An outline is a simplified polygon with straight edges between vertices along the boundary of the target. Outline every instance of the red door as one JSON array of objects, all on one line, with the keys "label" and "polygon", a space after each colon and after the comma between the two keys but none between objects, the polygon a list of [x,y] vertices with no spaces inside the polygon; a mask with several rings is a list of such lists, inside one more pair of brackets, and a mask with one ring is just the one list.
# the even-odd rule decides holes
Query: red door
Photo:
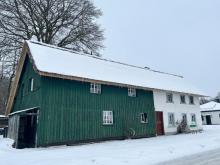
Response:
[{"label": "red door", "polygon": [[164,131],[163,118],[163,112],[157,111],[156,112],[156,123],[157,135],[164,135]]}]

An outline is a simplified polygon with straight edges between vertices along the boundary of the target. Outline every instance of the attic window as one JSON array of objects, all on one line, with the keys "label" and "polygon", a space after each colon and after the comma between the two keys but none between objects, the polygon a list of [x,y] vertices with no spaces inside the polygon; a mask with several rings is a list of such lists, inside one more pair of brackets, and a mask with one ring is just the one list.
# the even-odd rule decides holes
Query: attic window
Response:
[{"label": "attic window", "polygon": [[34,78],[30,78],[29,81],[29,89],[31,92],[34,91]]},{"label": "attic window", "polygon": [[100,94],[101,92],[101,84],[93,83],[91,83],[90,86],[90,93]]},{"label": "attic window", "polygon": [[132,97],[136,97],[136,89],[134,88],[128,88],[128,96]]}]

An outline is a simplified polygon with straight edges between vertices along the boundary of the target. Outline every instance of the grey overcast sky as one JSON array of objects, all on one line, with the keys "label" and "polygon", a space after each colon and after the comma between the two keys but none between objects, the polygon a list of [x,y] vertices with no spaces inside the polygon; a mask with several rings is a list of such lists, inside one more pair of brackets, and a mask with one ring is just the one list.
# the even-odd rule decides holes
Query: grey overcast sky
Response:
[{"label": "grey overcast sky", "polygon": [[112,59],[141,66],[147,66],[153,69],[174,73],[182,75],[193,84],[205,92],[210,96],[215,96],[220,90],[220,5],[220,0],[93,0],[96,6],[103,10],[103,16],[98,20],[104,30],[106,39],[104,44],[106,48],[102,51],[103,57]]}]

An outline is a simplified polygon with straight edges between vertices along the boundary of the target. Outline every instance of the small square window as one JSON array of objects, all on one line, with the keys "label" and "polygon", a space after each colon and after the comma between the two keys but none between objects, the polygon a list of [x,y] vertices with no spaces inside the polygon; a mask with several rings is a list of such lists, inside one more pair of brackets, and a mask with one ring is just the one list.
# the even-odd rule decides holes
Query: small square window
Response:
[{"label": "small square window", "polygon": [[141,123],[148,123],[148,117],[147,113],[141,113]]},{"label": "small square window", "polygon": [[93,83],[91,83],[90,86],[90,93],[101,94],[101,84]]},{"label": "small square window", "polygon": [[173,103],[173,94],[171,93],[167,93],[166,98],[167,96],[167,103]]},{"label": "small square window", "polygon": [[174,113],[168,113],[168,125],[171,126],[175,126],[175,124]]},{"label": "small square window", "polygon": [[194,104],[194,97],[193,96],[189,96],[189,104]]},{"label": "small square window", "polygon": [[136,97],[136,89],[134,88],[128,88],[128,96],[132,97]]},{"label": "small square window", "polygon": [[186,102],[185,95],[180,95],[180,103],[182,104],[186,104]]},{"label": "small square window", "polygon": [[111,111],[103,111],[103,124],[106,125],[112,125],[113,123],[113,112]]}]

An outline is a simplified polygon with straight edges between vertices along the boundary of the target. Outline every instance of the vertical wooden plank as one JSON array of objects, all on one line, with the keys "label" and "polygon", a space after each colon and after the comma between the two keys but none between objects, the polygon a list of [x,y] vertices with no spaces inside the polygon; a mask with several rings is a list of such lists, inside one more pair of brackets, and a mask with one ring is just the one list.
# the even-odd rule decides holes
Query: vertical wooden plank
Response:
[{"label": "vertical wooden plank", "polygon": [[[100,95],[96,94],[91,94],[89,91],[90,84],[74,81],[60,79],[48,78],[44,77],[42,80],[42,89],[44,98],[41,104],[43,116],[50,116],[50,119],[42,118],[41,131],[41,136],[47,136],[47,141],[42,140],[40,144],[54,143],[70,141],[75,141],[92,139],[96,138],[100,139],[110,137],[121,137],[126,135],[126,129],[132,127],[136,132],[136,136],[155,135],[155,118],[153,102],[153,95],[152,91],[137,90],[137,98],[132,98],[127,96],[127,88],[124,88],[106,85],[102,85],[102,92]],[[111,126],[104,126],[102,123],[102,110],[112,110],[114,113],[114,124]],[[149,115],[149,124],[144,124],[140,123],[140,118],[139,114],[146,111]],[[48,133],[43,133],[46,129]],[[46,139],[43,137],[39,139]]]}]

